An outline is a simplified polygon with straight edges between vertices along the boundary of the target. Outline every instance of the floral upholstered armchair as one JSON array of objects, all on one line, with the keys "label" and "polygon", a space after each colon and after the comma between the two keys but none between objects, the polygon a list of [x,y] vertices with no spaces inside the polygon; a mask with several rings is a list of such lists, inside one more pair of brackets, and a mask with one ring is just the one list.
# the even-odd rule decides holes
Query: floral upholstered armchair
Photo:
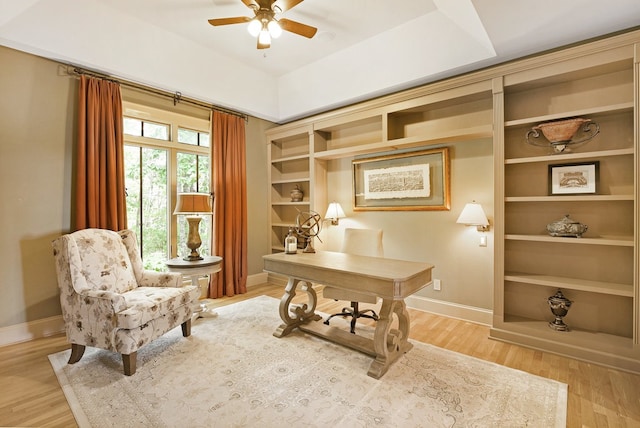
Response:
[{"label": "floral upholstered armchair", "polygon": [[190,333],[193,308],[200,294],[199,288],[192,285],[183,285],[182,276],[177,273],[167,273],[144,270],[135,235],[130,229],[118,232],[100,229],[84,229],[61,237],[53,241],[54,254],[62,309],[67,339],[71,344],[71,356],[68,363],[73,364],[81,359],[86,346],[97,347],[122,354],[125,375],[135,374],[137,350],[146,344],[181,324],[183,336],[188,337]]}]

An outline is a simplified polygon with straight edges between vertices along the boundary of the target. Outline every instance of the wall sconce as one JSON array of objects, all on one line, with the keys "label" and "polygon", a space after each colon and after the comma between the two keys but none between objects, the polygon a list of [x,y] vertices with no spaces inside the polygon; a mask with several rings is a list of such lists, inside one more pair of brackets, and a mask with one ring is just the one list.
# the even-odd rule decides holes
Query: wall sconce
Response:
[{"label": "wall sconce", "polygon": [[474,201],[471,203],[467,203],[461,213],[456,222],[462,224],[476,226],[479,232],[485,232],[489,230],[489,222],[483,209],[481,205]]},{"label": "wall sconce", "polygon": [[[457,223],[474,226],[476,226],[479,232],[485,232],[489,230],[489,222],[481,205],[474,201],[471,203],[467,203],[461,213],[457,220]],[[483,247],[487,247],[487,236],[483,233],[480,237],[480,241],[479,246]]]},{"label": "wall sconce", "polygon": [[336,202],[331,202],[329,205],[325,215],[325,219],[330,219],[332,225],[339,225],[339,218],[345,218],[346,216],[340,204]]}]

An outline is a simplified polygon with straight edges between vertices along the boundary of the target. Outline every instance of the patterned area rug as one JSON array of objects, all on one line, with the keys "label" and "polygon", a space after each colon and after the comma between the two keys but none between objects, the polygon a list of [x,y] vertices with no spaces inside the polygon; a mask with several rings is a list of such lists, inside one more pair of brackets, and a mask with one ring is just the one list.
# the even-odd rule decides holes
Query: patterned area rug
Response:
[{"label": "patterned area rug", "polygon": [[280,322],[277,299],[262,296],[218,309],[219,317],[195,320],[190,338],[183,338],[178,327],[138,352],[138,367],[135,376],[123,376],[120,355],[88,347],[82,360],[74,365],[66,365],[70,350],[52,354],[49,358],[80,427],[279,427],[285,426],[330,427],[559,427],[565,426],[568,385],[414,341],[414,348],[399,359],[380,380],[366,376],[372,357],[297,331],[279,340],[271,335]]}]

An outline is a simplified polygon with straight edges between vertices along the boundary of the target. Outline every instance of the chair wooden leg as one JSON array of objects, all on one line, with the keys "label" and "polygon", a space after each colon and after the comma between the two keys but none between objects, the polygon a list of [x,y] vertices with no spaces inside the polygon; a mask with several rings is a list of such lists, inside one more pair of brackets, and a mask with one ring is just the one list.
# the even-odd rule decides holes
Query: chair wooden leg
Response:
[{"label": "chair wooden leg", "polygon": [[85,350],[85,346],[83,345],[76,344],[72,343],[71,346],[71,353],[70,357],[68,361],[68,364],[73,364],[77,362],[81,359],[83,355]]},{"label": "chair wooden leg", "polygon": [[350,333],[355,334],[355,329],[358,316],[359,308],[359,306],[358,302],[351,301],[351,306],[353,311],[353,315],[351,319],[350,326]]},{"label": "chair wooden leg", "polygon": [[136,371],[137,352],[133,352],[130,354],[122,354],[124,370],[124,374],[128,376],[129,376],[133,375]]},{"label": "chair wooden leg", "polygon": [[191,334],[191,318],[188,319],[188,320],[181,324],[182,331],[183,337],[189,337]]}]

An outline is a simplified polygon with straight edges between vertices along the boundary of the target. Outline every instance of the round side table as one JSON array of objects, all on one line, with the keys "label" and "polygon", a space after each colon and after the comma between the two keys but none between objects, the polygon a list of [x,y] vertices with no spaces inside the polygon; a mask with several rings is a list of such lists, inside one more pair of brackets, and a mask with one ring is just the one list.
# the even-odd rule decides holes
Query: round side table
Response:
[{"label": "round side table", "polygon": [[[180,273],[186,277],[190,277],[193,285],[200,287],[199,282],[199,277],[212,274],[220,271],[222,267],[222,258],[218,256],[204,256],[203,260],[187,261],[179,257],[164,261],[170,272],[175,272]],[[206,302],[201,302],[199,306],[195,311],[198,318],[203,317],[213,317],[217,316],[217,313],[208,307]]]}]

